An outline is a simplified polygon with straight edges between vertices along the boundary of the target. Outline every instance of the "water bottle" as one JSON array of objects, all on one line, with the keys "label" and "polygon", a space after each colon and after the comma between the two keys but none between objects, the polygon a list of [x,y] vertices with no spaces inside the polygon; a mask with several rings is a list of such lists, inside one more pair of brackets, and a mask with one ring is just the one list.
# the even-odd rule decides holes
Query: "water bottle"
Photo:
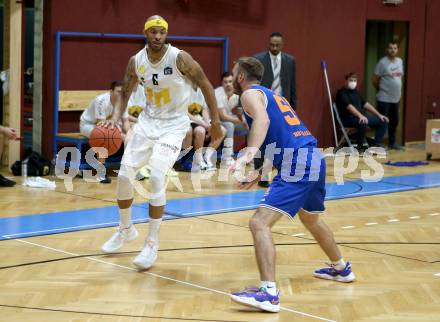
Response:
[{"label": "water bottle", "polygon": [[26,159],[22,161],[21,171],[22,177],[22,182],[26,182],[25,181],[27,178],[28,172],[27,174],[28,168],[28,158],[26,158]]},{"label": "water bottle", "polygon": [[50,169],[50,170],[49,174],[52,179],[54,179],[56,175],[56,163],[58,155],[54,155],[56,156],[51,160]]}]

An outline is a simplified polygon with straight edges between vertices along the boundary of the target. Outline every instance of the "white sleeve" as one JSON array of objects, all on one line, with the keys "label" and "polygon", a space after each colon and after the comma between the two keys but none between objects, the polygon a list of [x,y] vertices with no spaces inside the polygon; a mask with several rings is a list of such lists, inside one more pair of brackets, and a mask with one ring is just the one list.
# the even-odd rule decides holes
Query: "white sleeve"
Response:
[{"label": "white sleeve", "polygon": [[96,97],[92,103],[92,104],[95,111],[95,118],[98,119],[104,119],[104,121],[107,117],[105,109],[105,99],[98,97],[97,99]]},{"label": "white sleeve", "polygon": [[[225,108],[223,101],[223,97],[222,92],[217,89],[215,91],[215,96],[217,103],[218,108]],[[223,88],[220,89],[223,90]]]}]

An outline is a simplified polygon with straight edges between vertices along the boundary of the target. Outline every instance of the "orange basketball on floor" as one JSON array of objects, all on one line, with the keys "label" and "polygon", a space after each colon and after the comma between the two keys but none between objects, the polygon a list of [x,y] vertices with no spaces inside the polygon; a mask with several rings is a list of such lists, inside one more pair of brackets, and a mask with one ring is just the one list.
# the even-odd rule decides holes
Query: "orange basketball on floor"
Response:
[{"label": "orange basketball on floor", "polygon": [[96,126],[93,130],[90,135],[89,142],[90,146],[93,148],[101,147],[107,149],[108,153],[108,156],[115,154],[121,146],[122,142],[121,132],[116,128],[112,129],[98,126]]}]

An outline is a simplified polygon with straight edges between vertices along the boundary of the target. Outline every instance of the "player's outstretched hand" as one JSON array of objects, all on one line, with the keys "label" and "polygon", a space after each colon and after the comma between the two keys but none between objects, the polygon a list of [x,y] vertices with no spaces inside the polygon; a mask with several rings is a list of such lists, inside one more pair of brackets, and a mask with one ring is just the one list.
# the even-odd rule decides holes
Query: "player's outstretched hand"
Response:
[{"label": "player's outstretched hand", "polygon": [[[260,180],[261,180],[261,175],[259,170],[251,170],[245,178],[241,178],[239,181],[238,185],[239,189],[246,190],[250,189],[250,188]],[[237,171],[241,171],[246,165],[248,163],[247,159],[244,155],[243,157],[237,159],[236,161],[229,169],[230,172],[235,174]]]},{"label": "player's outstretched hand", "polygon": [[115,127],[119,129],[121,132],[121,127],[119,125],[115,120],[111,119],[108,120],[97,122],[97,126],[101,126],[107,128],[114,129]]},{"label": "player's outstretched hand", "polygon": [[110,119],[110,120],[99,121],[97,124],[97,126],[113,129],[115,126],[115,124],[114,120]]},{"label": "player's outstretched hand", "polygon": [[246,180],[239,183],[239,188],[243,190],[248,190],[258,182],[261,180],[261,174],[256,170],[252,170],[248,175],[246,178]]},{"label": "player's outstretched hand", "polygon": [[7,139],[12,140],[19,140],[21,139],[18,135],[15,129],[7,127],[0,126],[0,133],[3,133],[6,137]]}]

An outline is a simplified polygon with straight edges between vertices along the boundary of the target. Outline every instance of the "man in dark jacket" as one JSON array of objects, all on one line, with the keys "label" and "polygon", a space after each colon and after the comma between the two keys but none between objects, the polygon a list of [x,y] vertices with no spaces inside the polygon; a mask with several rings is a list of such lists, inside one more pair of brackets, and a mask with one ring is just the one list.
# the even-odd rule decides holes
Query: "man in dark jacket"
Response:
[{"label": "man in dark jacket", "polygon": [[[261,85],[270,89],[277,94],[286,98],[289,102],[293,109],[296,109],[297,98],[296,95],[296,65],[294,57],[286,53],[282,52],[283,44],[283,37],[281,33],[277,32],[273,32],[269,38],[269,50],[255,54],[255,57],[264,65],[264,73],[261,81]],[[263,157],[254,159],[255,169],[259,168],[263,165],[264,155],[261,156]],[[268,178],[261,178],[263,179],[257,184],[262,187],[269,187]]]},{"label": "man in dark jacket", "polygon": [[286,98],[294,109],[296,109],[297,98],[296,95],[296,63],[294,57],[286,53],[282,52],[283,44],[283,38],[282,34],[278,32],[275,32],[270,35],[269,42],[269,50],[256,54],[254,57],[260,60],[264,67],[264,72],[261,85],[271,89],[276,93]]}]

